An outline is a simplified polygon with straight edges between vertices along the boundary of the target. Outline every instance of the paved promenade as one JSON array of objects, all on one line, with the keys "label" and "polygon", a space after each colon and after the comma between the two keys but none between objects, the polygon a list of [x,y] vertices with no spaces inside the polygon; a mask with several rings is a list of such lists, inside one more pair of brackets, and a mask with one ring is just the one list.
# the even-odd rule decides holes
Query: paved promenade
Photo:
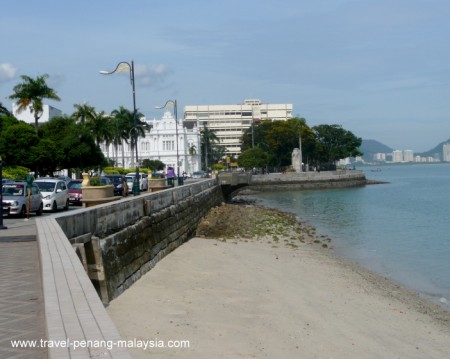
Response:
[{"label": "paved promenade", "polygon": [[37,358],[47,358],[47,351],[43,349],[36,349],[12,348],[11,340],[35,340],[46,339],[43,299],[36,236],[35,218],[33,215],[28,221],[18,218],[4,218],[3,223],[7,228],[0,231],[0,358],[17,359]]}]

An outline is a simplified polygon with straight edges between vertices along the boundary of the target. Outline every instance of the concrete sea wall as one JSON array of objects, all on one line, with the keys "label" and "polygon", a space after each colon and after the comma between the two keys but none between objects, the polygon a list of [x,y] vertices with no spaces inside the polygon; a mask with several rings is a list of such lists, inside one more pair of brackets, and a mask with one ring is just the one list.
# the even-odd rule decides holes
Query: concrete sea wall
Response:
[{"label": "concrete sea wall", "polygon": [[274,173],[259,175],[253,175],[250,184],[250,189],[254,190],[263,191],[290,190],[331,188],[364,186],[367,183],[365,175],[362,171],[352,170],[344,170],[342,171],[310,172],[292,173]]}]

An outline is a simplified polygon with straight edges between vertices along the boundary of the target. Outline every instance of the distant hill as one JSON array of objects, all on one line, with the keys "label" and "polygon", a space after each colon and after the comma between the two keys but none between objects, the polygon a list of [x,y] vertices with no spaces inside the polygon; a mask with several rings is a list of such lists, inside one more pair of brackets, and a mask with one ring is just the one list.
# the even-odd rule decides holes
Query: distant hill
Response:
[{"label": "distant hill", "polygon": [[393,149],[386,145],[385,145],[378,141],[370,139],[366,140],[367,139],[363,139],[360,147],[360,151],[363,152],[363,156],[362,156],[365,161],[369,161],[369,162],[373,160],[373,155],[376,153],[392,153]]},{"label": "distant hill", "polygon": [[429,157],[427,156],[438,158],[442,160],[443,149],[443,145],[447,143],[450,143],[450,139],[447,140],[442,142],[432,149],[428,151],[417,154],[423,157]]}]

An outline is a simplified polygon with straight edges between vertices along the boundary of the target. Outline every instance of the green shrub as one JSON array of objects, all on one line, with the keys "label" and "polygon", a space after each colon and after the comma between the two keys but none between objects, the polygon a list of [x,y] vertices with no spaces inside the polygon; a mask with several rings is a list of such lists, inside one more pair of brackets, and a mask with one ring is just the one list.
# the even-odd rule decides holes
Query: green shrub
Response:
[{"label": "green shrub", "polygon": [[93,186],[103,186],[104,184],[100,182],[100,178],[99,176],[95,176],[90,178],[90,185]]},{"label": "green shrub", "polygon": [[3,171],[2,172],[3,178],[6,178],[16,180],[25,180],[30,171],[28,168],[20,166],[5,166],[7,167],[3,167]]}]

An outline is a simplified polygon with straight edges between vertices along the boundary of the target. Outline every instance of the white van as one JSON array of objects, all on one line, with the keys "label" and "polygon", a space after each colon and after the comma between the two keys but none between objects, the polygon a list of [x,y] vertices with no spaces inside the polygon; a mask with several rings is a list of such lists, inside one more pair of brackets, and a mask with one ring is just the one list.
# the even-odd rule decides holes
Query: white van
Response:
[{"label": "white van", "polygon": [[[140,191],[146,191],[148,188],[148,175],[145,173],[143,173],[139,172],[139,183]],[[136,174],[137,173],[128,173],[127,172],[126,177],[133,177],[133,179],[135,178]],[[132,191],[132,188],[131,189]]]}]

